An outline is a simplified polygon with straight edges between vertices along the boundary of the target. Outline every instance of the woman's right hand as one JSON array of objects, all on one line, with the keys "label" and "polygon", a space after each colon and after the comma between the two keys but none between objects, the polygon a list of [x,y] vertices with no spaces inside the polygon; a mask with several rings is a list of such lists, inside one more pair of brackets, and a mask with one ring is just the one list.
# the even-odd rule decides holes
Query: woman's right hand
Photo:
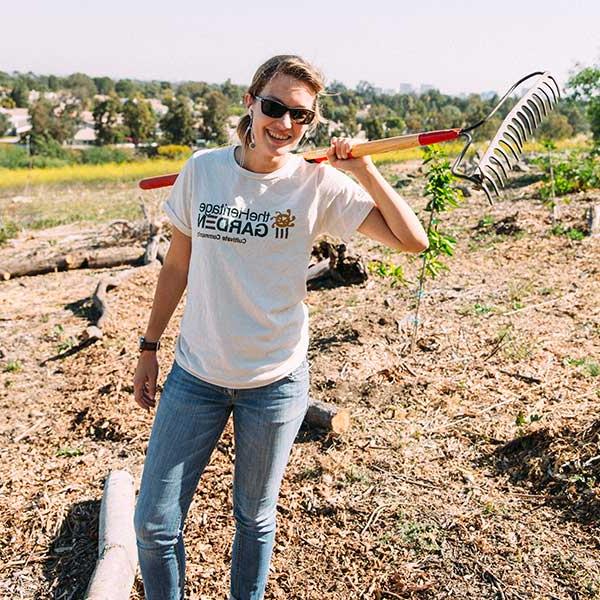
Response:
[{"label": "woman's right hand", "polygon": [[134,377],[134,398],[136,403],[141,407],[147,410],[154,407],[156,403],[155,397],[156,391],[156,386],[159,368],[156,351],[141,351]]}]

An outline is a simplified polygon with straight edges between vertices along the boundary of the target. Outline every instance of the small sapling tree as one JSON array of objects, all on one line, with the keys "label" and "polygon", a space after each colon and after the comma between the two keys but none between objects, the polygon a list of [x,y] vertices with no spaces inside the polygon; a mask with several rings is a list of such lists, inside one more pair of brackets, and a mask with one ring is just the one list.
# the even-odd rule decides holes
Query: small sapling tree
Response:
[{"label": "small sapling tree", "polygon": [[456,207],[462,198],[462,193],[453,186],[455,178],[451,171],[450,164],[443,151],[436,146],[424,147],[424,165],[427,165],[427,181],[424,194],[430,198],[424,210],[429,213],[427,232],[430,246],[421,254],[422,264],[418,280],[418,286],[411,346],[411,353],[414,352],[417,337],[419,321],[419,312],[426,277],[434,278],[443,270],[448,268],[439,257],[453,255],[456,242],[455,238],[441,231],[439,214]]}]

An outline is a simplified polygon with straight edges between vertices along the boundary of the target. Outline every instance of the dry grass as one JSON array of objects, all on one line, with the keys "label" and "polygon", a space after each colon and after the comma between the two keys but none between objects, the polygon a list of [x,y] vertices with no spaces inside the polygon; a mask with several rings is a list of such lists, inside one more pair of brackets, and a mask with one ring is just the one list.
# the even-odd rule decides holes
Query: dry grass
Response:
[{"label": "dry grass", "polygon": [[[573,240],[552,234],[548,211],[532,195],[532,188],[515,188],[492,209],[479,194],[445,217],[446,226],[460,241],[449,272],[427,285],[416,354],[408,354],[410,309],[414,302],[414,286],[391,286],[391,278],[372,275],[365,284],[348,288],[325,288],[309,292],[307,300],[311,314],[311,396],[350,407],[354,425],[350,434],[337,438],[315,431],[302,430],[293,451],[279,501],[278,532],[267,599],[317,600],[599,599],[600,429],[598,357],[600,353],[598,239]],[[98,503],[107,470],[124,466],[139,478],[152,416],[134,408],[131,383],[136,357],[135,340],[149,314],[157,272],[147,268],[108,294],[113,312],[103,340],[75,354],[46,361],[77,339],[94,314],[88,299],[100,274],[87,271],[59,273],[0,283],[2,295],[0,382],[0,588],[6,598],[81,598],[95,561]],[[232,523],[230,490],[234,453],[232,429],[227,427],[194,499],[186,527],[189,587],[186,598],[204,600],[226,596]],[[358,237],[349,252],[402,265],[409,279],[414,278],[419,262]],[[583,209],[598,198],[596,193],[571,197],[562,212],[565,224],[583,226]],[[170,366],[180,310],[165,333],[160,381]],[[497,234],[494,224],[516,212],[520,234]],[[422,179],[415,179],[404,191],[411,204],[422,209]],[[139,579],[131,598],[143,598]]]}]

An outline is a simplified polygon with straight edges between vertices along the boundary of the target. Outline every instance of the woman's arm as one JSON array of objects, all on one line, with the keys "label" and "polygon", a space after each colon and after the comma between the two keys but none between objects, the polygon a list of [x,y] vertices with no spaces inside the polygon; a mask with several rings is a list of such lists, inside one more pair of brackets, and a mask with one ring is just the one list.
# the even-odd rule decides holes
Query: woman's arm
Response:
[{"label": "woman's arm", "polygon": [[428,240],[426,232],[410,206],[402,199],[384,178],[368,156],[355,159],[347,159],[351,145],[350,140],[333,138],[328,157],[330,164],[335,167],[353,174],[361,185],[377,204],[358,228],[359,232],[394,249],[418,254],[428,247]]},{"label": "woman's arm", "polygon": [[[191,238],[187,236],[172,226],[172,239],[163,265],[160,272],[156,288],[150,317],[144,336],[147,341],[157,341],[164,331],[186,288],[191,251]],[[155,405],[156,384],[158,375],[158,363],[155,351],[141,351],[134,377],[134,397],[137,404],[143,408],[149,409]]]},{"label": "woman's arm", "polygon": [[151,312],[148,324],[144,336],[149,341],[155,341],[159,339],[166,327],[186,288],[191,250],[191,238],[184,234],[176,228],[172,227],[172,238],[169,248],[159,275]]}]

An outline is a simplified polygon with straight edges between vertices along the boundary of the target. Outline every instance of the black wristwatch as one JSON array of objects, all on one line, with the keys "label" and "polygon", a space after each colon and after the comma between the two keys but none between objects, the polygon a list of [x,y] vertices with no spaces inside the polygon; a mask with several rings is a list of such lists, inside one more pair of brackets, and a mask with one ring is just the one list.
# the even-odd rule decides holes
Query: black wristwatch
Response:
[{"label": "black wristwatch", "polygon": [[146,351],[157,351],[160,347],[160,340],[153,342],[147,341],[142,335],[139,339],[139,352]]}]

